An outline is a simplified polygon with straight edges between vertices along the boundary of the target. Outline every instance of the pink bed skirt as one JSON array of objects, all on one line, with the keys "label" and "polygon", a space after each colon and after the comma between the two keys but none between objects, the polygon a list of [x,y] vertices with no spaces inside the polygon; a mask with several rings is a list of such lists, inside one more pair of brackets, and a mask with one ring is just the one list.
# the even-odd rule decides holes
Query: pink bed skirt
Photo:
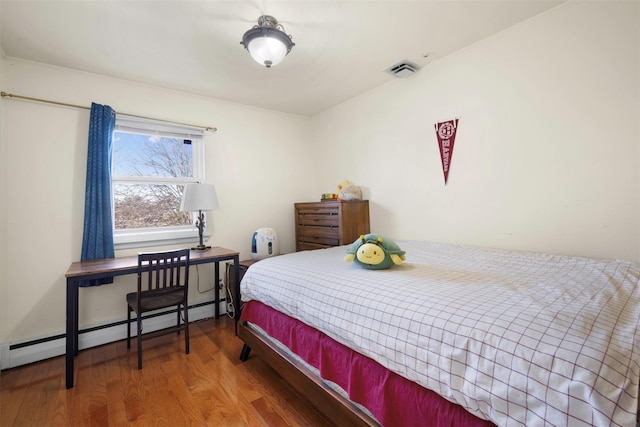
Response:
[{"label": "pink bed skirt", "polygon": [[257,301],[249,301],[242,309],[241,319],[257,325],[272,337],[279,341],[308,363],[318,369],[322,378],[332,381],[341,386],[348,394],[351,400],[365,406],[377,419],[381,424],[391,426],[446,426],[483,427],[494,426],[491,422],[478,418],[458,405],[450,402],[432,391],[427,389],[388,370],[373,360],[335,341],[323,333]]}]

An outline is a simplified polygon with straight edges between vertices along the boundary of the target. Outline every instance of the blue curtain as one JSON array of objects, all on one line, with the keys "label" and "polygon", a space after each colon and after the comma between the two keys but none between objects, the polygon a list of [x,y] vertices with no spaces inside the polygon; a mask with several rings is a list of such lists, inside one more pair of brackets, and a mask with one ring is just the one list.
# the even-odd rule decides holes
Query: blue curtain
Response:
[{"label": "blue curtain", "polygon": [[[81,259],[82,261],[114,257],[114,247],[111,188],[112,138],[115,125],[115,113],[111,107],[92,103],[89,129],[87,166],[83,237]],[[113,282],[113,278],[82,281],[79,286],[96,286]]]}]

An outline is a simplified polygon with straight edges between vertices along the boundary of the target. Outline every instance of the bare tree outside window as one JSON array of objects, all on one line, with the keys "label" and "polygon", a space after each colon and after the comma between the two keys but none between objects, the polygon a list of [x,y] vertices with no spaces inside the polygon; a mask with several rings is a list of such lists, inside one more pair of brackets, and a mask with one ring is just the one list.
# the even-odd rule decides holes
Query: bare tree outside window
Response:
[{"label": "bare tree outside window", "polygon": [[114,197],[115,229],[133,229],[155,227],[167,227],[192,225],[192,213],[179,211],[185,180],[193,177],[193,157],[191,141],[180,139],[116,132],[114,136],[113,162],[114,166],[114,183],[113,187]]}]

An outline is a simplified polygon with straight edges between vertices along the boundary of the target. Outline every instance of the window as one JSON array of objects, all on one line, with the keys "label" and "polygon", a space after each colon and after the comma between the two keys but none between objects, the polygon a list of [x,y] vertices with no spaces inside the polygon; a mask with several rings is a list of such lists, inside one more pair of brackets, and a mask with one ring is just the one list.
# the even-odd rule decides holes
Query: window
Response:
[{"label": "window", "polygon": [[112,157],[112,184],[115,230],[115,243],[117,249],[190,241],[199,236],[193,224],[194,218],[192,213],[179,211],[184,187],[187,183],[204,182],[204,153],[203,130],[184,126],[135,117],[117,115],[113,138]]}]

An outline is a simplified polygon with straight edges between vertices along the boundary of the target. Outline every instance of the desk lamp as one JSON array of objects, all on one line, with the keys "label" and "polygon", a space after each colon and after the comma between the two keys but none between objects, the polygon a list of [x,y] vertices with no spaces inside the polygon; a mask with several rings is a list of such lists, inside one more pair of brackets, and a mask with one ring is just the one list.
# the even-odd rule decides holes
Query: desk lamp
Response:
[{"label": "desk lamp", "polygon": [[216,210],[219,206],[215,188],[213,185],[195,183],[197,184],[187,184],[184,189],[180,210],[190,212],[198,212],[196,226],[199,232],[199,245],[191,250],[205,250],[211,247],[203,245],[203,230],[205,226],[204,215],[203,211],[210,210]]}]

